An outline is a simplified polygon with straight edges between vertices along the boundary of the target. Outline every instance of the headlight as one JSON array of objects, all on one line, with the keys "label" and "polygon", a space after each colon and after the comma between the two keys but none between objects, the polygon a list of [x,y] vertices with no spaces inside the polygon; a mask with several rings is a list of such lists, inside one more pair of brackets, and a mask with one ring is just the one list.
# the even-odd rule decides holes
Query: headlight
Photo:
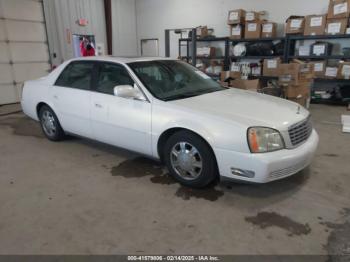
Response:
[{"label": "headlight", "polygon": [[282,137],[279,131],[270,128],[262,127],[252,127],[248,129],[248,141],[250,149],[252,153],[259,153],[270,152],[280,150],[284,148],[284,142]]}]

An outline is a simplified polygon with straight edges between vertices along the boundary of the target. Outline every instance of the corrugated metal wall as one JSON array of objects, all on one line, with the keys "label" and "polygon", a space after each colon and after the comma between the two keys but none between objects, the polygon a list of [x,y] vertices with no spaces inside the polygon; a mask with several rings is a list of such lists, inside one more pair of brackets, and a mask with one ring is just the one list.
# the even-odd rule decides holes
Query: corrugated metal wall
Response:
[{"label": "corrugated metal wall", "polygon": [[120,56],[137,56],[137,51],[138,45],[137,41],[136,18],[136,6],[135,0],[112,0],[112,20],[113,42],[113,55]]},{"label": "corrugated metal wall", "polygon": [[[44,5],[46,21],[51,58],[54,65],[59,65],[64,61],[73,57],[72,34],[89,35],[95,35],[95,39],[96,43],[104,43],[106,48],[106,31],[104,9],[104,4],[103,0],[44,0]],[[76,23],[78,19],[88,19],[88,26],[80,26]]]},{"label": "corrugated metal wall", "polygon": [[44,17],[42,2],[37,0],[0,0],[0,104],[4,104],[20,102],[21,88],[23,81],[37,78],[46,75],[50,69]]}]

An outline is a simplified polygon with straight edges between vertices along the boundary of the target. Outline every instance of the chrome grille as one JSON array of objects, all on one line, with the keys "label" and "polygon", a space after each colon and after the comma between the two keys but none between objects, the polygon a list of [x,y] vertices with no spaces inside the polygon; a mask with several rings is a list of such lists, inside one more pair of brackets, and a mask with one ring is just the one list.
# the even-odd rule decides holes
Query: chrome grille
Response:
[{"label": "chrome grille", "polygon": [[296,146],[302,143],[308,139],[312,132],[312,124],[310,116],[308,118],[303,121],[293,125],[290,127],[289,127],[288,131],[291,143],[294,146]]}]

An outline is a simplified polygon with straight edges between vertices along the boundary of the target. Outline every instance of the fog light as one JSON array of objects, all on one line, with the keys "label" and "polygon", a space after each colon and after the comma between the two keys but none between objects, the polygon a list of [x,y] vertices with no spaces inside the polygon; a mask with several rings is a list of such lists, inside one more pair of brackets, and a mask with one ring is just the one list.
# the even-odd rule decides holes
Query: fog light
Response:
[{"label": "fog light", "polygon": [[238,169],[236,168],[231,168],[231,171],[232,175],[244,177],[249,178],[253,178],[255,177],[255,173],[254,171]]}]

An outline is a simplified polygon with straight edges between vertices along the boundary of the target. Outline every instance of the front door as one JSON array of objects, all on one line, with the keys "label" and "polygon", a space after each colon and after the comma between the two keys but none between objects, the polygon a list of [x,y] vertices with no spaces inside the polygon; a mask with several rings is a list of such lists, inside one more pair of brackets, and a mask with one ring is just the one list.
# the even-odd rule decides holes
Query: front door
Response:
[{"label": "front door", "polygon": [[125,148],[134,151],[149,155],[152,155],[151,146],[151,103],[147,101],[142,101],[118,97],[114,95],[114,87],[120,85],[129,85],[138,88],[129,74],[126,68],[122,65],[114,63],[108,63],[100,62],[97,71],[96,80],[94,83],[94,90],[97,92],[92,92],[91,101],[91,123],[94,135],[96,139],[102,142]]}]

